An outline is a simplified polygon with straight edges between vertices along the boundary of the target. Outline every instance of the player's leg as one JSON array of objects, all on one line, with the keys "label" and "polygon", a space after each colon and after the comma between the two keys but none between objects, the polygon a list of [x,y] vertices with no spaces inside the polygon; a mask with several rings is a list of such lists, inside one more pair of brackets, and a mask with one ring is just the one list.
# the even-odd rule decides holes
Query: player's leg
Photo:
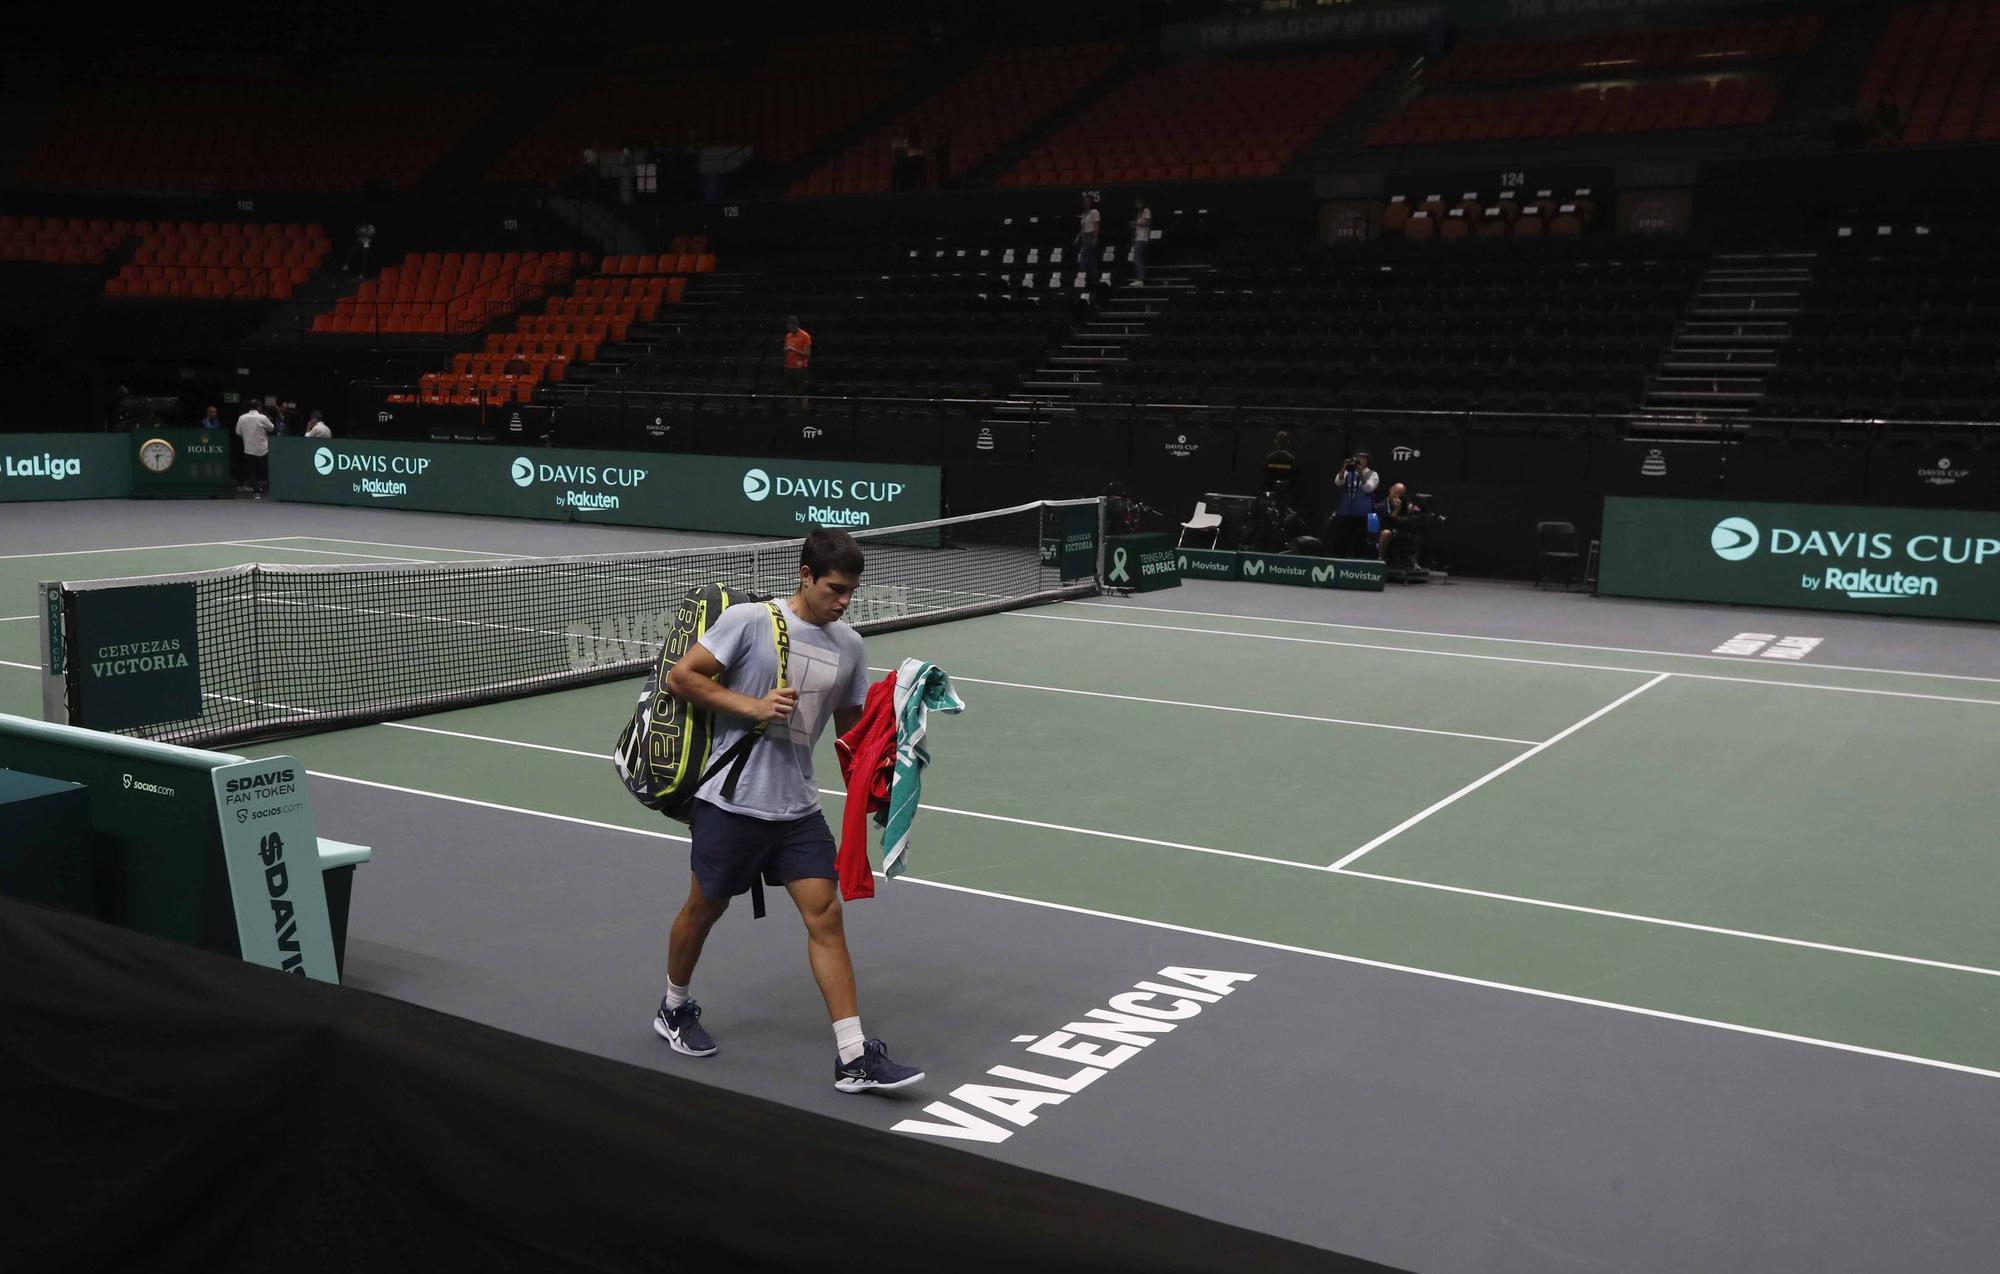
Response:
[{"label": "player's leg", "polygon": [[668,974],[670,982],[684,987],[690,982],[710,931],[728,908],[729,898],[710,899],[705,895],[698,877],[691,871],[689,894],[673,923],[670,933],[668,956]]},{"label": "player's leg", "polygon": [[830,1019],[836,1021],[858,1015],[858,1000],[850,953],[846,945],[842,905],[834,879],[805,878],[787,881],[786,888],[798,909],[807,931],[809,961],[813,975],[825,1001]]}]

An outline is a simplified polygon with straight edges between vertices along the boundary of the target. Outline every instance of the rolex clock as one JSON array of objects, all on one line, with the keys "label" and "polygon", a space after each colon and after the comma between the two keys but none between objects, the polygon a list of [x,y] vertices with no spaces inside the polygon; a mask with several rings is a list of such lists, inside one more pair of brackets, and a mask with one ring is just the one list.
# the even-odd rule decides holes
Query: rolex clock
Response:
[{"label": "rolex clock", "polygon": [[162,438],[155,437],[140,444],[138,455],[141,464],[153,474],[165,474],[175,462],[176,450],[172,443]]}]

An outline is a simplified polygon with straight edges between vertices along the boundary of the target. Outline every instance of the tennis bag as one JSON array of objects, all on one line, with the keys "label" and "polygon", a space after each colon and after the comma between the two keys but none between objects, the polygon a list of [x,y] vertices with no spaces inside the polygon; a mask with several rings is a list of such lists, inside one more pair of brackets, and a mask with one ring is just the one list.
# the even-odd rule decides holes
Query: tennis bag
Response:
[{"label": "tennis bag", "polygon": [[787,686],[789,635],[781,607],[766,596],[717,584],[689,587],[678,603],[673,624],[632,716],[620,734],[613,756],[614,765],[629,792],[644,805],[684,823],[690,820],[697,791],[711,778],[727,771],[722,794],[731,798],[751,749],[763,737],[765,726],[761,723],[720,756],[711,757],[714,729],[712,714],[675,697],[668,688],[668,674],[695,642],[705,634],[731,604],[762,601],[771,612],[779,688]]}]

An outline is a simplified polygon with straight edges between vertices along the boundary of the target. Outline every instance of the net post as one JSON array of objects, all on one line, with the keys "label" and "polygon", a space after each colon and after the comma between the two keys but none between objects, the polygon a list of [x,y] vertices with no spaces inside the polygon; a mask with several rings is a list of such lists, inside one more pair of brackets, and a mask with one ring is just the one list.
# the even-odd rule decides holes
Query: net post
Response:
[{"label": "net post", "polygon": [[1097,535],[1096,572],[1095,581],[1101,591],[1105,575],[1107,548],[1107,513],[1108,501],[1100,495],[1095,501],[1097,524]]},{"label": "net post", "polygon": [[67,697],[67,667],[74,653],[69,646],[63,606],[63,591],[60,582],[42,581],[38,585],[41,612],[38,619],[43,635],[41,646],[42,682],[42,720],[53,723],[69,724]]}]

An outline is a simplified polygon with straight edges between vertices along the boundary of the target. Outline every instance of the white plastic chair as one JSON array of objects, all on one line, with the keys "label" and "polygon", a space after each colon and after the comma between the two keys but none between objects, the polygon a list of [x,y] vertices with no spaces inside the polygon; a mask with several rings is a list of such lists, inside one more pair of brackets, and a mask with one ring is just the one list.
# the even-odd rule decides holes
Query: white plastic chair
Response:
[{"label": "white plastic chair", "polygon": [[1207,512],[1205,501],[1197,501],[1191,519],[1180,524],[1182,529],[1181,535],[1177,541],[1177,547],[1184,546],[1187,534],[1192,531],[1208,530],[1211,534],[1211,549],[1218,543],[1222,519],[1221,515]]}]

